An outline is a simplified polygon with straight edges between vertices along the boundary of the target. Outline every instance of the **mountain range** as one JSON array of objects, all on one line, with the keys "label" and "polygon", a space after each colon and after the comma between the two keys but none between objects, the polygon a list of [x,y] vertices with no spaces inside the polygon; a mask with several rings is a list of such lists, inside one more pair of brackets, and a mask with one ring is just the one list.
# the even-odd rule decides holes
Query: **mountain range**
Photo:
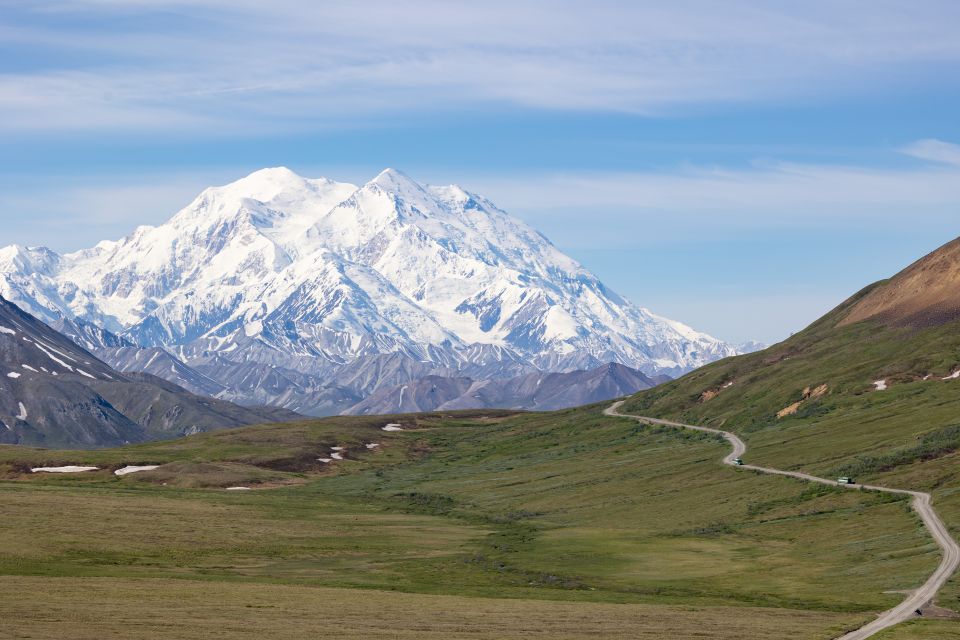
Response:
[{"label": "mountain range", "polygon": [[286,409],[242,407],[222,400],[194,395],[162,379],[143,373],[121,374],[67,338],[0,297],[0,443],[58,447],[88,447],[111,446],[179,436],[213,429],[302,418]]},{"label": "mountain range", "polygon": [[285,168],[264,169],[226,186],[208,188],[164,225],[139,227],[126,238],[64,255],[42,247],[9,246],[0,250],[0,293],[123,372],[148,372],[198,393],[247,404],[270,404],[313,415],[369,410],[366,399],[389,396],[388,390],[431,376],[457,380],[460,385],[555,373],[596,370],[614,362],[649,377],[679,374],[738,352],[738,348],[632,304],[615,293],[536,231],[482,197],[456,186],[426,187],[389,168],[362,186],[302,177]]}]

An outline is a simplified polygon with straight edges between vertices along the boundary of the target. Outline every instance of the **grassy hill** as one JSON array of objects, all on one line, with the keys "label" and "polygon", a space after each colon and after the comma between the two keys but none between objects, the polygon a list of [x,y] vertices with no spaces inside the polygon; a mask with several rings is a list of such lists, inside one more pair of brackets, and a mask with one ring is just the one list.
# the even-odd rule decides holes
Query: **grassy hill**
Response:
[{"label": "grassy hill", "polygon": [[[960,242],[954,241],[890,279],[866,288],[802,332],[762,352],[732,358],[704,367],[678,380],[631,397],[623,411],[718,427],[734,431],[749,443],[749,462],[828,475],[854,475],[860,480],[933,492],[936,507],[956,536],[960,532],[960,378],[954,376],[960,368],[960,289],[958,285]],[[940,598],[943,605],[960,610],[960,586],[955,578]]]}]

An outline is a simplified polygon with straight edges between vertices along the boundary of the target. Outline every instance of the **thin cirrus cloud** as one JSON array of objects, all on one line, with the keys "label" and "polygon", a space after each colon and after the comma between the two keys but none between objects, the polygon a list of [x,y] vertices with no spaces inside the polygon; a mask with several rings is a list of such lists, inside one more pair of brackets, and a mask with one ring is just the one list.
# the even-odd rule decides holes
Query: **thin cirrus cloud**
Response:
[{"label": "thin cirrus cloud", "polygon": [[[784,163],[767,163],[747,169],[688,167],[671,172],[570,173],[520,177],[477,178],[476,187],[495,198],[499,205],[528,219],[535,226],[552,231],[553,237],[566,246],[588,248],[616,245],[631,246],[648,242],[662,243],[687,237],[692,229],[722,237],[744,234],[759,235],[826,225],[835,230],[881,226],[888,230],[921,226],[953,228],[960,196],[960,163],[955,155],[960,146],[928,139],[906,147],[902,152],[929,161],[915,168],[886,169],[873,167]],[[580,222],[585,215],[605,223],[585,228]],[[632,227],[637,233],[623,233]]]},{"label": "thin cirrus cloud", "polygon": [[48,1],[16,4],[1,30],[7,45],[22,53],[17,67],[0,62],[0,131],[135,130],[201,132],[206,134],[316,129],[345,114],[355,118],[405,110],[441,110],[485,103],[525,108],[625,112],[660,116],[674,109],[704,104],[779,101],[908,80],[914,65],[947,64],[960,60],[960,44],[951,27],[960,16],[960,6],[949,2],[883,2],[864,10],[861,3],[813,1],[789,7],[758,1],[723,5],[693,0],[662,4],[600,1],[547,3],[497,0],[483,3],[418,2],[414,10],[404,3],[377,1],[357,2],[114,0]]},{"label": "thin cirrus cloud", "polygon": [[955,144],[935,139],[923,139],[906,146],[902,150],[903,153],[914,157],[920,159],[949,165],[960,166],[960,145]]},{"label": "thin cirrus cloud", "polygon": [[[405,167],[417,181],[437,183],[460,182],[463,187],[488,197],[505,210],[526,220],[567,250],[663,243],[687,239],[692,228],[719,241],[731,234],[760,236],[823,225],[838,230],[878,226],[890,231],[918,226],[953,228],[960,196],[960,145],[938,140],[918,140],[899,151],[922,160],[918,166],[890,169],[861,166],[767,163],[744,169],[687,166],[670,172],[593,172],[482,174],[467,178],[430,167]],[[16,220],[5,230],[23,242],[36,244],[38,220],[73,230],[66,239],[54,233],[41,233],[71,244],[54,246],[59,251],[79,249],[105,238],[120,238],[139,224],[163,222],[210,184],[223,184],[242,177],[246,170],[221,168],[124,178],[112,184],[109,180],[44,181],[41,189],[0,189],[0,208],[18,213],[17,219],[33,221],[18,228]],[[348,176],[331,169],[296,168],[304,176],[358,182],[371,177],[355,170]],[[596,224],[583,225],[585,215]]]}]

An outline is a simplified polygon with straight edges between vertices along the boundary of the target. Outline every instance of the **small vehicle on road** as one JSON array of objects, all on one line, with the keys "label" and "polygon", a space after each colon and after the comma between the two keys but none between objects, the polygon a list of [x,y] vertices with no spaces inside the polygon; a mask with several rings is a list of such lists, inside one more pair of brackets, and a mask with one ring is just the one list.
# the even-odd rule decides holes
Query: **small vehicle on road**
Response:
[{"label": "small vehicle on road", "polygon": [[844,477],[839,477],[837,481],[839,485],[840,484],[844,484],[851,485],[856,484],[855,479],[851,477],[843,476]]},{"label": "small vehicle on road", "polygon": [[735,458],[734,458],[732,462],[733,464],[738,466],[743,465],[743,462],[741,458],[739,457]]}]

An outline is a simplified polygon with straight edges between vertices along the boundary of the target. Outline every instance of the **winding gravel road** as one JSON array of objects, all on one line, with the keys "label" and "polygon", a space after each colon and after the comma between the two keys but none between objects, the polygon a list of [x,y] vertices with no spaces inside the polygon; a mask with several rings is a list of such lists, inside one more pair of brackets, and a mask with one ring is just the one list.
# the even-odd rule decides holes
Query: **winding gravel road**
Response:
[{"label": "winding gravel road", "polygon": [[[839,640],[864,640],[883,630],[916,616],[916,611],[929,603],[960,565],[960,547],[952,537],[932,506],[930,494],[922,492],[871,485],[841,485],[837,481],[797,472],[744,464],[740,468],[776,475],[787,476],[807,481],[853,489],[865,489],[912,496],[912,507],[920,517],[928,530],[943,552],[943,558],[937,569],[920,588],[912,592],[902,603],[886,611],[869,623],[836,639]],[[747,449],[745,443],[734,434],[726,431],[665,420],[620,413],[618,409],[625,401],[616,401],[603,412],[610,416],[630,418],[646,423],[689,429],[722,435],[732,446],[734,450],[723,459],[724,464],[733,465],[736,458],[741,458]]]}]

